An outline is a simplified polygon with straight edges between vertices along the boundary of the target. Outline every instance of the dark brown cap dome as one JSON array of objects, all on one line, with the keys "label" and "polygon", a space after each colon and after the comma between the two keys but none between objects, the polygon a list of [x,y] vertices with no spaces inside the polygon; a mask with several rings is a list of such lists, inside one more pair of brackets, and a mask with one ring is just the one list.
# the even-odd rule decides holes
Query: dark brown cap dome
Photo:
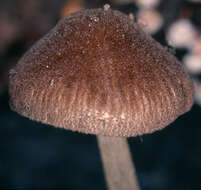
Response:
[{"label": "dark brown cap dome", "polygon": [[26,53],[15,67],[10,73],[10,92],[12,109],[25,116],[38,121],[59,127],[92,134],[101,134],[113,136],[134,136],[152,132],[163,128],[173,121],[180,115],[187,111],[191,108],[193,101],[193,93],[191,80],[184,70],[181,64],[168,52],[149,36],[142,31],[137,24],[126,15],[118,11],[97,9],[92,9],[79,12],[66,17],[59,22],[48,34],[39,41]]}]

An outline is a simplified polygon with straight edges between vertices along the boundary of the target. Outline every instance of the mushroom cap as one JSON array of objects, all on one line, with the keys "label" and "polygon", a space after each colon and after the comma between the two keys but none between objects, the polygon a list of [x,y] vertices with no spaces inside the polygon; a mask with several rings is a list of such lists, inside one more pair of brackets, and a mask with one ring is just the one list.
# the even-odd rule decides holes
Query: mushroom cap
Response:
[{"label": "mushroom cap", "polygon": [[91,9],[78,12],[64,18],[46,35],[40,40],[20,59],[18,63],[10,72],[10,83],[9,90],[11,98],[10,103],[12,109],[24,116],[37,121],[58,127],[91,134],[99,134],[113,136],[134,136],[152,132],[163,128],[173,121],[180,115],[187,111],[191,108],[193,101],[193,89],[191,80],[180,63],[158,43],[148,35],[131,19],[126,15],[118,11],[98,9]]}]

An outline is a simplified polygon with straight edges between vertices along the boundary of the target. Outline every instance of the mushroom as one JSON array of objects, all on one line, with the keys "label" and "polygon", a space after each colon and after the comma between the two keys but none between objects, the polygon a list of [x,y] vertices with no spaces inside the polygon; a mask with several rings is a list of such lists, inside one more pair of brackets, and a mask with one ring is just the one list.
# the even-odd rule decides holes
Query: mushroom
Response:
[{"label": "mushroom", "polygon": [[105,9],[98,9],[84,10],[70,15],[64,18],[45,36],[40,40],[20,59],[18,63],[10,72],[10,84],[9,88],[11,108],[20,114],[33,120],[74,131],[97,135],[107,179],[109,189],[122,190],[139,189],[134,173],[126,138],[139,135],[150,133],[163,128],[173,121],[179,116],[191,108],[193,101],[192,82],[182,66],[173,55],[168,52],[148,35],[128,16],[118,11],[112,10],[105,5]]}]

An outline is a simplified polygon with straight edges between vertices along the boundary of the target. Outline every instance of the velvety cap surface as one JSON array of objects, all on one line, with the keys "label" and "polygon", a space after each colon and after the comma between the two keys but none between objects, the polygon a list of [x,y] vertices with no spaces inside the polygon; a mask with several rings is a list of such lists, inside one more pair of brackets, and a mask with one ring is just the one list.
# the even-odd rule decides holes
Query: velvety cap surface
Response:
[{"label": "velvety cap surface", "polygon": [[59,22],[50,32],[33,46],[21,59],[15,67],[10,72],[10,85],[9,89],[11,98],[11,105],[12,109],[23,115],[32,119],[58,127],[69,129],[86,133],[97,134],[101,134],[113,136],[134,136],[152,132],[160,129],[166,126],[180,115],[187,111],[191,108],[193,101],[193,95],[192,84],[188,76],[179,62],[169,53],[155,41],[141,30],[137,24],[126,15],[118,11],[98,9],[92,9],[79,12],[66,17]]}]

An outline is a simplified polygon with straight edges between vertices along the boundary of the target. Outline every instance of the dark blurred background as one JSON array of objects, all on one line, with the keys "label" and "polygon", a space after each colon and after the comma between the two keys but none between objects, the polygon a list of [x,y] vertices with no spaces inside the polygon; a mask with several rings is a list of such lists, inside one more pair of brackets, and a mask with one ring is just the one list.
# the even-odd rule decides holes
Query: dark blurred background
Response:
[{"label": "dark blurred background", "polygon": [[164,129],[153,134],[133,138],[129,138],[129,142],[139,181],[142,190],[197,190],[201,188],[201,108],[201,0],[80,0],[0,0],[0,189],[11,190],[23,189],[27,190],[34,189],[52,189],[87,190],[91,189],[98,190],[102,190],[106,189],[100,157],[95,136],[82,134],[60,129],[56,129],[50,126],[35,122],[21,116],[10,110],[9,106],[8,83],[8,75],[9,69],[16,64],[18,60],[33,43],[39,39],[51,29],[57,22],[61,18],[80,9],[102,7],[106,3],[110,4],[112,8],[117,9],[127,14],[132,13],[136,21],[146,32],[150,34],[180,60],[194,80],[195,92],[196,101],[191,111],[180,117],[173,123]]}]

